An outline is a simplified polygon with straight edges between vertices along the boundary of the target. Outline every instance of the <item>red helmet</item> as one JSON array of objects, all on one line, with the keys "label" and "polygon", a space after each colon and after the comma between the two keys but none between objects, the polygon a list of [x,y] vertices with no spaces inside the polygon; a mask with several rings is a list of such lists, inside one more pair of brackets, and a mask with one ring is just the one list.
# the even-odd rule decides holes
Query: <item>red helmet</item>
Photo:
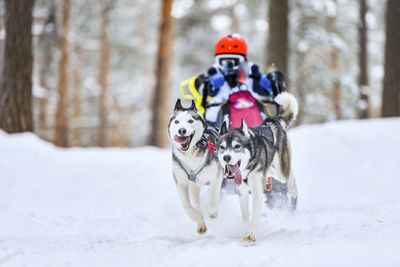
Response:
[{"label": "red helmet", "polygon": [[232,35],[228,35],[221,38],[217,41],[215,49],[215,55],[224,54],[240,54],[246,57],[247,55],[247,48],[245,40],[238,34],[234,34]]}]

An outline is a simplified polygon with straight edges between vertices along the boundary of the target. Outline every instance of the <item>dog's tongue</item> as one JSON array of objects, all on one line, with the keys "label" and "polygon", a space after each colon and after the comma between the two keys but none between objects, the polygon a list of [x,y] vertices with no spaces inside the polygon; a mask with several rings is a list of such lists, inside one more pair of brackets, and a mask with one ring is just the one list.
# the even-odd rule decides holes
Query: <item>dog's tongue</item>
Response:
[{"label": "dog's tongue", "polygon": [[174,140],[178,143],[182,144],[186,142],[187,141],[189,137],[181,137],[177,135],[175,135],[174,138]]},{"label": "dog's tongue", "polygon": [[234,184],[238,186],[240,186],[240,185],[242,181],[242,176],[239,165],[237,164],[235,165],[230,165],[230,168],[234,175]]}]

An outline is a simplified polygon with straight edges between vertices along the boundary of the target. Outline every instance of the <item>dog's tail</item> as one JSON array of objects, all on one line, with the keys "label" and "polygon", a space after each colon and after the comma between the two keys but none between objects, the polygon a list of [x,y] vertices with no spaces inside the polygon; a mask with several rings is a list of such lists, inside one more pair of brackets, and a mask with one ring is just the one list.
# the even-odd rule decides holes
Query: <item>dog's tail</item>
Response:
[{"label": "dog's tail", "polygon": [[275,97],[274,101],[280,105],[281,105],[279,112],[277,115],[280,120],[284,122],[286,130],[292,125],[296,118],[298,113],[298,103],[295,97],[291,94],[287,92],[283,92],[281,93]]}]

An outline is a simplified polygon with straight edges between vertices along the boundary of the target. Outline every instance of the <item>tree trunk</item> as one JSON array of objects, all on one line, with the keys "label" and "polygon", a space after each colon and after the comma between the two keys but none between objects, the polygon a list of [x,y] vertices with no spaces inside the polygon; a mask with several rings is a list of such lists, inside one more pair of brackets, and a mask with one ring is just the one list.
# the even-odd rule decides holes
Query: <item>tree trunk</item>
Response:
[{"label": "tree trunk", "polygon": [[360,97],[358,105],[358,117],[361,119],[369,118],[370,116],[369,91],[368,72],[368,58],[367,41],[368,43],[367,35],[368,31],[367,27],[366,16],[368,8],[366,0],[360,0],[360,12],[359,35],[359,68],[360,66],[359,83]]},{"label": "tree trunk", "polygon": [[[2,78],[3,74],[4,60],[4,53],[2,53],[0,52],[0,88],[1,90]],[[4,26],[4,10],[2,16],[1,14],[0,17],[0,21],[3,22],[3,23],[0,23],[0,32],[5,32]],[[3,40],[6,38],[0,38],[0,51],[3,51],[4,52],[5,41]],[[4,7],[2,8],[4,9]]]},{"label": "tree trunk", "polygon": [[33,131],[32,100],[32,66],[33,62],[32,47],[32,11],[35,0],[5,0],[5,23],[6,37],[4,55],[4,68],[0,90],[0,128],[10,133]]},{"label": "tree trunk", "polygon": [[288,78],[287,58],[288,60],[288,15],[289,9],[288,4],[288,0],[270,0],[269,5],[269,32],[267,48],[267,66],[273,64]]},{"label": "tree trunk", "polygon": [[55,145],[62,147],[69,147],[68,132],[68,113],[67,109],[68,97],[68,77],[69,55],[68,33],[69,31],[70,4],[70,0],[62,0],[62,33],[60,46],[61,50],[61,54],[59,62],[58,92],[58,100],[55,121],[55,137],[54,141]]},{"label": "tree trunk", "polygon": [[[328,29],[330,33],[331,37],[331,50],[330,57],[331,67],[331,71],[333,75],[332,93],[332,97],[333,109],[336,119],[342,119],[342,111],[340,103],[341,99],[341,91],[339,77],[338,78],[339,72],[339,53],[338,49],[335,45],[332,40],[332,36],[337,34],[336,25],[336,14],[328,17]],[[337,0],[333,0],[335,7],[337,4]]]},{"label": "tree trunk", "polygon": [[383,90],[382,112],[382,116],[385,117],[400,116],[400,55],[399,51],[400,45],[400,36],[399,32],[400,26],[400,1],[396,0],[388,0],[386,14],[386,36],[385,59],[385,65],[384,70],[385,70]]},{"label": "tree trunk", "polygon": [[152,128],[150,139],[150,145],[164,147],[167,145],[166,135],[166,131],[168,123],[169,105],[169,75],[170,63],[172,51],[171,47],[172,43],[172,22],[171,9],[173,0],[162,0],[162,17],[159,32],[159,43],[157,55],[156,68],[155,77],[156,75],[156,84],[154,92],[152,107],[153,111]]},{"label": "tree trunk", "polygon": [[100,44],[100,58],[98,76],[98,83],[100,88],[99,103],[99,122],[100,120],[99,129],[99,146],[106,147],[108,143],[107,136],[108,127],[107,114],[107,81],[109,58],[109,45],[108,34],[109,16],[109,12],[111,8],[111,1],[105,0],[101,1],[102,5],[101,18],[101,31],[99,40]]},{"label": "tree trunk", "polygon": [[80,120],[81,118],[81,96],[80,89],[82,81],[82,75],[81,70],[82,66],[81,61],[82,63],[82,48],[78,45],[74,50],[75,57],[75,62],[73,70],[73,89],[72,100],[73,110],[72,114],[74,129],[73,127],[72,142],[72,146],[80,146],[81,144]]}]

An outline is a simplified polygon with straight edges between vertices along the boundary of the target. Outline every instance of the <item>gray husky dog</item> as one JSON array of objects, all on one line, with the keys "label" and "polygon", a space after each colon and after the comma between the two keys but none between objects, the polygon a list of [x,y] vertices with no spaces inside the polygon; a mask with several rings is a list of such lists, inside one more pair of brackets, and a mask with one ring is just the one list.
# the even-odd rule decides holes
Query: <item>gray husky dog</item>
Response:
[{"label": "gray husky dog", "polygon": [[233,178],[238,190],[240,205],[243,221],[248,223],[249,217],[248,207],[249,191],[253,194],[253,204],[252,217],[248,232],[244,238],[247,241],[256,241],[255,235],[258,225],[263,196],[263,192],[267,175],[272,176],[281,182],[287,183],[289,193],[293,199],[297,199],[297,187],[291,169],[291,157],[290,146],[286,132],[295,120],[298,110],[298,105],[294,96],[284,91],[274,99],[281,106],[277,115],[272,118],[267,118],[260,126],[249,128],[243,120],[240,128],[235,129],[228,131],[225,121],[220,129],[220,136],[218,144],[218,158],[225,171],[226,178]]},{"label": "gray husky dog", "polygon": [[202,212],[200,208],[200,187],[206,184],[210,185],[210,199],[208,209],[208,213],[211,218],[216,218],[218,214],[218,209],[219,195],[223,177],[223,170],[218,161],[215,145],[218,140],[218,134],[217,130],[208,125],[202,116],[197,110],[193,100],[190,108],[183,108],[180,99],[178,99],[175,106],[174,112],[170,119],[168,127],[168,135],[172,145],[173,163],[173,177],[184,208],[189,217],[197,224],[197,229],[198,233],[205,233],[207,229]]}]

